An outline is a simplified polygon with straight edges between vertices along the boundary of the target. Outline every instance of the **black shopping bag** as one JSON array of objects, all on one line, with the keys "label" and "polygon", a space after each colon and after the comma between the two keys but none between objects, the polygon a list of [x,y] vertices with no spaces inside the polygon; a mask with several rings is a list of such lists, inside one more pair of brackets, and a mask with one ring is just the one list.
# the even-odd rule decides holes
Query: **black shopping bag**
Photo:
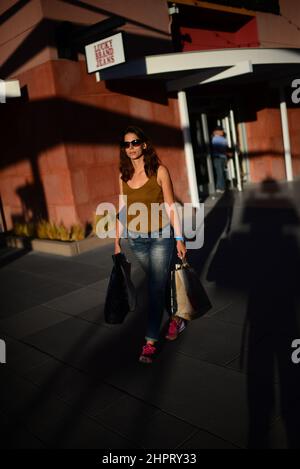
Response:
[{"label": "black shopping bag", "polygon": [[131,264],[127,260],[123,253],[112,255],[113,263],[114,263],[107,290],[104,311],[105,321],[110,324],[119,324],[123,322],[129,311],[133,311],[136,306],[136,292],[130,276],[131,272]]},{"label": "black shopping bag", "polygon": [[168,286],[169,292],[166,303],[168,311],[172,314],[187,320],[192,320],[205,314],[212,306],[208,296],[204,288],[196,271],[185,261],[181,264],[175,264],[173,270],[172,268],[170,281]]}]

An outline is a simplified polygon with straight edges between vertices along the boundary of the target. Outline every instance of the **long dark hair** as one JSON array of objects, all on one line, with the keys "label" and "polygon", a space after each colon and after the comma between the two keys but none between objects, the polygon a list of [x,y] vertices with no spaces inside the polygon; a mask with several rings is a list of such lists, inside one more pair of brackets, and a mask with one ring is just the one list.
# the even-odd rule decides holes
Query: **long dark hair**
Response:
[{"label": "long dark hair", "polygon": [[[161,163],[152,144],[149,139],[146,135],[139,127],[133,126],[128,126],[124,131],[121,136],[120,144],[124,139],[125,135],[129,133],[133,133],[144,143],[146,143],[146,149],[143,150],[144,162],[144,167],[147,178],[157,174],[158,167]],[[119,168],[121,175],[121,179],[125,182],[131,179],[134,173],[134,168],[132,163],[130,159],[127,155],[125,149],[121,147],[120,150],[120,159]]]}]

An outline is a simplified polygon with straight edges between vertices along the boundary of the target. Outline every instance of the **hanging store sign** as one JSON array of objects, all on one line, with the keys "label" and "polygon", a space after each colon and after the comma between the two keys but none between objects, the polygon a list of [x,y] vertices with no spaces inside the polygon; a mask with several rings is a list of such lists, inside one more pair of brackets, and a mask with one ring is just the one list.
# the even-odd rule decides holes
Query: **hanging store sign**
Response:
[{"label": "hanging store sign", "polygon": [[88,73],[92,73],[121,63],[125,62],[125,59],[123,43],[122,33],[118,33],[114,35],[104,39],[85,46],[85,50],[87,63]]}]

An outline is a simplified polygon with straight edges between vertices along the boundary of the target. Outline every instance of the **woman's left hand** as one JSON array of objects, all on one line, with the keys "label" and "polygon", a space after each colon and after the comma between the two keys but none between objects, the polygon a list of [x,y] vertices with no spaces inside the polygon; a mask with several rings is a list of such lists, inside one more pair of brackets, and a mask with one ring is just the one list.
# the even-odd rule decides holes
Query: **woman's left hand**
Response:
[{"label": "woman's left hand", "polygon": [[187,250],[185,245],[183,241],[179,240],[177,240],[177,246],[176,244],[177,249],[177,253],[178,257],[182,260],[184,258],[185,258]]}]

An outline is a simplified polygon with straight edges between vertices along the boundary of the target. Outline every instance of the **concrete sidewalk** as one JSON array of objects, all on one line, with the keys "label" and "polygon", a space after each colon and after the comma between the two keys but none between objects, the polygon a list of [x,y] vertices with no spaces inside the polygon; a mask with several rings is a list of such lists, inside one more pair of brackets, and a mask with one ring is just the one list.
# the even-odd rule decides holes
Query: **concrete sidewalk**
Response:
[{"label": "concrete sidewalk", "polygon": [[[104,323],[103,306],[111,265],[112,246],[108,245],[73,258],[28,253],[10,261],[8,251],[2,252],[7,262],[0,270],[0,338],[6,340],[7,364],[0,364],[1,386],[0,394],[1,448],[139,448],[166,449],[241,448],[258,447],[283,448],[300,446],[299,422],[300,414],[300,365],[292,362],[292,339],[300,338],[299,289],[299,217],[300,183],[291,184],[273,184],[249,187],[243,194],[231,193],[206,202],[205,241],[202,250],[189,252],[189,261],[198,272],[213,304],[212,309],[203,317],[194,321],[174,344],[162,342],[159,356],[152,366],[144,366],[137,361],[143,340],[145,320],[145,291],[141,288],[136,312],[128,315],[123,325],[111,326]],[[143,278],[140,269],[125,248],[133,264],[134,282],[142,287]]]}]

